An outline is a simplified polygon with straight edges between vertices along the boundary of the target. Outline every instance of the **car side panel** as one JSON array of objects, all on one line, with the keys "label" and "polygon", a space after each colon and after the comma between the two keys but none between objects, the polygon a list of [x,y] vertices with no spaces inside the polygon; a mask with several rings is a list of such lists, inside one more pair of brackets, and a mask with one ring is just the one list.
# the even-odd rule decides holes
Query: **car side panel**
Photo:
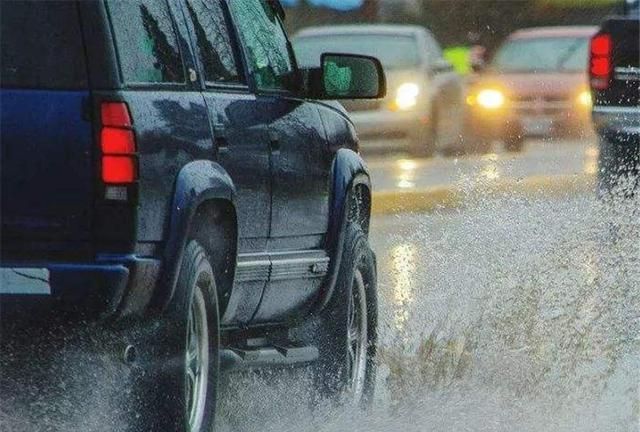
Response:
[{"label": "car side panel", "polygon": [[268,131],[270,135],[273,183],[272,214],[269,250],[291,249],[283,239],[295,237],[307,237],[309,242],[300,246],[308,248],[320,248],[327,229],[329,193],[329,173],[332,156],[326,141],[324,127],[316,105],[300,99],[262,96],[261,98],[269,106]]},{"label": "car side panel", "polygon": [[270,278],[252,323],[284,321],[293,315],[305,310],[312,304],[326,274],[329,260],[323,247],[328,224],[329,202],[329,177],[332,158],[332,152],[327,142],[321,117],[315,104],[301,99],[273,95],[257,97],[264,110],[264,117],[270,137],[272,168],[272,208],[271,231],[268,247],[271,264]]},{"label": "car side panel", "polygon": [[[238,264],[231,296],[221,321],[224,326],[245,326],[252,318],[258,306],[269,277],[271,264],[266,251],[267,238],[269,234],[271,215],[271,191],[272,177],[267,129],[264,120],[264,110],[252,94],[245,92],[232,92],[212,89],[206,91],[205,98],[210,110],[211,121],[216,129],[216,135],[218,162],[232,177],[237,190],[235,205],[238,219]],[[223,130],[224,136],[219,136]]]},{"label": "car side panel", "polygon": [[255,96],[245,91],[231,91],[208,89],[203,93],[209,109],[210,120],[213,126],[216,142],[217,159],[232,177],[237,188],[238,225],[240,241],[239,253],[255,253],[264,252],[270,227],[271,207],[271,183],[270,152],[266,124],[263,118],[262,105],[257,102]]},{"label": "car side panel", "polygon": [[168,237],[171,207],[178,174],[183,167],[193,160],[213,160],[214,153],[207,112],[203,97],[199,92],[157,90],[153,91],[139,90],[128,90],[116,93],[101,93],[96,95],[97,100],[123,100],[129,105],[135,131],[139,161],[139,199],[137,223],[138,230],[137,235],[138,242],[160,242]]}]

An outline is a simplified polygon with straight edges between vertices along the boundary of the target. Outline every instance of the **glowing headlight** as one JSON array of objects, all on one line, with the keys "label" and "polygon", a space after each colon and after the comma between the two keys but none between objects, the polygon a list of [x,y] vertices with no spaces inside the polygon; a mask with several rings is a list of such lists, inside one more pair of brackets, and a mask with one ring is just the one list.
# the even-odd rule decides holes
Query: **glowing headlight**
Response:
[{"label": "glowing headlight", "polygon": [[577,99],[578,104],[585,107],[591,107],[592,105],[592,99],[590,91],[587,90],[583,90],[585,91],[580,92]]},{"label": "glowing headlight", "polygon": [[407,110],[412,108],[417,105],[417,98],[420,92],[420,89],[418,85],[414,83],[403,83],[397,90],[395,101],[396,107],[401,110]]},{"label": "glowing headlight", "polygon": [[505,98],[502,92],[498,90],[490,89],[486,89],[479,92],[476,99],[478,104],[485,108],[490,109],[497,109],[503,106],[505,102]]}]

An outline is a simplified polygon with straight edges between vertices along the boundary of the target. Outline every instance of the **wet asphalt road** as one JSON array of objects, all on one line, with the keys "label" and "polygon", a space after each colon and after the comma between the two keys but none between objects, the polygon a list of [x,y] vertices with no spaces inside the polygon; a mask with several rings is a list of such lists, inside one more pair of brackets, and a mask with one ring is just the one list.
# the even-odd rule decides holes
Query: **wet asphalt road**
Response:
[{"label": "wet asphalt road", "polygon": [[312,432],[367,431],[380,432],[501,432],[514,431],[537,432],[639,432],[640,426],[640,241],[639,201],[600,205],[590,193],[569,198],[508,198],[480,200],[462,210],[445,210],[429,214],[405,214],[374,217],[370,242],[378,257],[381,323],[380,362],[376,401],[370,412],[327,406],[309,410],[306,397],[304,375],[289,380],[244,378],[234,385],[225,411],[230,419],[224,431]]},{"label": "wet asphalt road", "polygon": [[596,174],[598,150],[595,139],[581,140],[529,139],[522,153],[507,153],[496,147],[496,152],[483,155],[472,155],[455,158],[436,157],[431,159],[413,159],[403,154],[393,154],[364,156],[371,171],[374,189],[378,191],[419,189],[436,186],[461,184],[471,181],[514,179],[529,177],[587,174]]},{"label": "wet asphalt road", "polygon": [[398,405],[400,410],[408,408],[418,423],[436,431],[640,431],[640,220],[639,215],[640,201],[600,205],[590,194],[566,199],[509,199],[481,201],[461,212],[445,211],[429,215],[417,214],[377,217],[372,225],[372,244],[379,258],[379,288],[384,316],[382,359],[388,374],[383,387],[391,405]]},{"label": "wet asphalt road", "polygon": [[[444,210],[433,213],[374,216],[370,242],[378,257],[381,324],[380,363],[376,400],[370,412],[328,405],[310,407],[308,380],[304,371],[283,375],[244,375],[231,378],[225,385],[220,432],[464,431],[483,432],[522,431],[597,432],[640,432],[640,241],[639,200],[602,205],[590,193],[567,198],[521,197],[480,199],[460,210]],[[35,354],[13,363],[24,366],[31,376],[22,378],[15,389],[20,398],[0,398],[0,431],[73,431],[102,432],[125,430],[132,412],[127,412],[128,370],[120,361],[103,353],[109,341],[91,339],[77,345],[74,337],[63,337],[64,347],[60,355],[44,363]],[[539,161],[523,165],[538,172],[545,163],[573,160],[574,170],[581,170],[590,146],[578,145],[553,152],[541,144],[534,144],[520,158]],[[38,380],[56,374],[58,384],[53,394],[42,393]],[[418,162],[435,169],[455,172],[454,161],[436,160]],[[471,172],[482,172],[475,169],[478,158],[469,163]]]}]

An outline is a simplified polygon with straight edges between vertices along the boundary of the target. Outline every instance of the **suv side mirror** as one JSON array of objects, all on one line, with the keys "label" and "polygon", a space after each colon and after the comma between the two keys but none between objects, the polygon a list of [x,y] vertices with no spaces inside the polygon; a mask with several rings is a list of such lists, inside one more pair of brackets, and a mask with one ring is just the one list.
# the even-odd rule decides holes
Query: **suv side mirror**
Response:
[{"label": "suv side mirror", "polygon": [[321,68],[306,71],[309,96],[315,99],[326,100],[349,99],[377,99],[386,96],[386,78],[380,61],[373,57],[359,55],[345,54],[324,53],[321,57]]}]

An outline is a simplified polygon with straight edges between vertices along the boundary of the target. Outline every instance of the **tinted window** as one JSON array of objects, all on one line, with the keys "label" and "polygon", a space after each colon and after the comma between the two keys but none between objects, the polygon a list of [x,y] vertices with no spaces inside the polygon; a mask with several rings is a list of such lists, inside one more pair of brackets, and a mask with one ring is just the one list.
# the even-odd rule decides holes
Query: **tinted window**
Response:
[{"label": "tinted window", "polygon": [[420,61],[417,42],[413,36],[369,34],[335,34],[331,35],[305,36],[296,38],[294,45],[298,61],[301,66],[314,67],[319,66],[321,54],[326,52],[339,53],[348,53],[372,56],[378,58],[386,69],[394,69],[410,68],[418,65]]},{"label": "tinted window", "polygon": [[193,24],[200,58],[203,65],[205,80],[209,82],[238,83],[242,80],[238,69],[226,20],[219,0],[187,0],[187,9]]},{"label": "tinted window", "polygon": [[234,0],[229,2],[246,49],[249,65],[255,77],[259,89],[287,89],[292,81],[295,69],[289,50],[287,39],[279,19],[266,0]]},{"label": "tinted window", "polygon": [[1,81],[3,87],[44,88],[82,88],[87,86],[86,70],[78,11],[75,3],[60,1],[20,1],[18,2],[2,2],[0,42],[1,62]]},{"label": "tinted window", "polygon": [[176,35],[166,1],[162,0],[110,0],[109,9],[121,66],[122,73],[125,81],[131,83],[185,82],[184,70],[177,43]]},{"label": "tinted window", "polygon": [[545,38],[517,39],[508,42],[499,49],[493,61],[493,66],[496,70],[506,72],[529,72],[582,71],[586,69],[588,53],[588,38],[562,37],[560,38]]}]

